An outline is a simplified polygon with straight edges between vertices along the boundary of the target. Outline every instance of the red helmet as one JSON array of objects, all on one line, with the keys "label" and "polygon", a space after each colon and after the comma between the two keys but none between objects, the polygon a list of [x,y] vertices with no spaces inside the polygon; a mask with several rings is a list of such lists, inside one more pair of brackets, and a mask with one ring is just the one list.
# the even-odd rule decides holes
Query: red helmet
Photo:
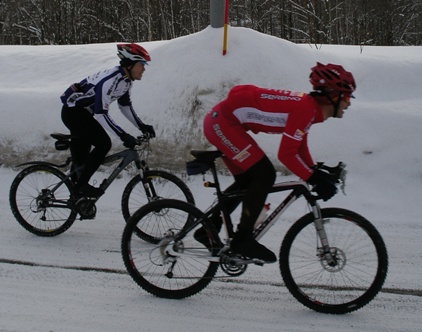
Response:
[{"label": "red helmet", "polygon": [[310,80],[314,90],[317,90],[329,93],[334,92],[340,92],[352,94],[356,88],[356,84],[354,79],[352,73],[345,70],[341,65],[329,64],[325,65],[318,62],[317,61],[317,65],[311,69]]},{"label": "red helmet", "polygon": [[123,59],[127,59],[133,62],[135,62],[140,61],[143,65],[147,64],[147,62],[152,60],[151,59],[149,53],[142,47],[141,46],[134,43],[129,43],[131,44],[117,44],[118,54],[119,57],[123,60]]}]

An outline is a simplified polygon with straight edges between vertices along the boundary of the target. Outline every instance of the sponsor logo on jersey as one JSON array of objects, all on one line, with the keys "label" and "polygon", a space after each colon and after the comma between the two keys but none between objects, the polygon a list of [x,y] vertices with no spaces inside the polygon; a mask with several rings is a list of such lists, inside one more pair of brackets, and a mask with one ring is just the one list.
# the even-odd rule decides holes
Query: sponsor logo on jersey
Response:
[{"label": "sponsor logo on jersey", "polygon": [[230,150],[236,154],[238,154],[240,151],[230,140],[225,137],[225,136],[222,132],[219,125],[214,123],[213,128],[217,136],[219,137],[223,144],[227,146]]},{"label": "sponsor logo on jersey", "polygon": [[300,101],[301,99],[301,97],[300,96],[290,95],[279,95],[262,93],[260,96],[261,99],[275,100],[292,101]]},{"label": "sponsor logo on jersey", "polygon": [[108,88],[107,95],[111,96],[114,91],[115,91],[117,86],[119,82],[119,77],[115,77],[111,84],[109,90]]},{"label": "sponsor logo on jersey", "polygon": [[246,118],[248,122],[259,123],[273,125],[285,126],[287,118],[279,116],[276,112],[272,114],[270,113],[259,112],[255,110],[253,111],[249,111],[247,112],[247,116]]},{"label": "sponsor logo on jersey", "polygon": [[233,115],[242,123],[252,123],[260,125],[282,128],[285,127],[288,117],[289,113],[273,113],[262,111],[258,109],[250,107],[244,107],[234,110]]},{"label": "sponsor logo on jersey", "polygon": [[252,145],[248,145],[248,146],[237,154],[233,159],[234,160],[239,160],[237,161],[242,162],[248,158],[251,154],[247,151]]},{"label": "sponsor logo on jersey", "polygon": [[294,138],[298,140],[302,140],[302,139],[305,134],[305,132],[299,129],[298,128],[293,136],[293,138]]}]

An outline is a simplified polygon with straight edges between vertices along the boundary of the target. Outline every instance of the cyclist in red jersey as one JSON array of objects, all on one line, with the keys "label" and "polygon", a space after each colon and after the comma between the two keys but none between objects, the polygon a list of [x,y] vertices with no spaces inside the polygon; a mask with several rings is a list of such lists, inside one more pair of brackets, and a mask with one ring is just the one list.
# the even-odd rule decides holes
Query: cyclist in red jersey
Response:
[{"label": "cyclist in red jersey", "polygon": [[[310,93],[294,92],[286,90],[272,90],[249,85],[241,85],[233,87],[227,97],[210,110],[205,117],[203,131],[208,141],[224,153],[223,161],[236,180],[226,191],[245,189],[247,193],[243,200],[240,222],[231,243],[231,250],[246,257],[260,259],[266,262],[276,262],[276,257],[274,253],[253,239],[253,228],[266,200],[267,195],[275,180],[276,174],[274,167],[269,159],[248,132],[275,134],[283,134],[278,153],[278,159],[293,173],[305,181],[314,186],[313,190],[324,200],[330,199],[338,191],[335,185],[323,171],[312,168],[315,164],[309,151],[307,140],[310,127],[331,117],[342,118],[344,110],[350,106],[350,98],[357,87],[352,74],[339,65],[318,63],[311,69],[310,80],[314,90]],[[206,244],[206,235],[202,228],[195,233],[195,239]],[[213,220],[219,230],[223,222],[218,215]],[[230,213],[238,206],[240,202],[234,202],[229,207]]]}]

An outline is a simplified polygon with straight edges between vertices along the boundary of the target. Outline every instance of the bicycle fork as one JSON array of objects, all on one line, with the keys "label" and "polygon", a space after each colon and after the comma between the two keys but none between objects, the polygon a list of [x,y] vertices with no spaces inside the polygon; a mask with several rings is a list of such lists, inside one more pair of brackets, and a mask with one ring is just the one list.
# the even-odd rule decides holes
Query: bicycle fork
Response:
[{"label": "bicycle fork", "polygon": [[314,215],[314,225],[316,229],[317,235],[320,240],[322,246],[322,250],[318,255],[321,259],[325,259],[329,266],[333,267],[337,265],[337,261],[335,253],[332,252],[328,240],[327,235],[325,231],[324,224],[324,220],[323,220],[320,208],[316,204],[312,206],[312,211]]}]

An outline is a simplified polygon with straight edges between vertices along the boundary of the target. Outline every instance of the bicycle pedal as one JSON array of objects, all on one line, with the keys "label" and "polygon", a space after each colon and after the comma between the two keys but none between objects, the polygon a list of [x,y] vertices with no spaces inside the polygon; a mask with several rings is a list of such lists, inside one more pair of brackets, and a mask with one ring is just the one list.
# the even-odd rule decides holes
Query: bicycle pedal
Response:
[{"label": "bicycle pedal", "polygon": [[256,259],[252,259],[252,260],[255,265],[262,266],[266,263],[265,261],[258,259],[254,258]]},{"label": "bicycle pedal", "polygon": [[81,218],[79,219],[84,220],[91,220],[95,218],[97,210],[95,205],[96,199],[94,198],[80,198],[75,204],[75,209],[79,214]]},{"label": "bicycle pedal", "polygon": [[78,205],[78,204],[91,202],[93,203],[98,200],[96,199],[98,198],[92,197],[87,197],[81,196],[83,197],[78,198],[75,204]]},{"label": "bicycle pedal", "polygon": [[254,260],[255,259],[247,259],[243,258],[229,257],[226,262],[231,265],[234,266],[249,265],[247,264],[255,263]]}]

